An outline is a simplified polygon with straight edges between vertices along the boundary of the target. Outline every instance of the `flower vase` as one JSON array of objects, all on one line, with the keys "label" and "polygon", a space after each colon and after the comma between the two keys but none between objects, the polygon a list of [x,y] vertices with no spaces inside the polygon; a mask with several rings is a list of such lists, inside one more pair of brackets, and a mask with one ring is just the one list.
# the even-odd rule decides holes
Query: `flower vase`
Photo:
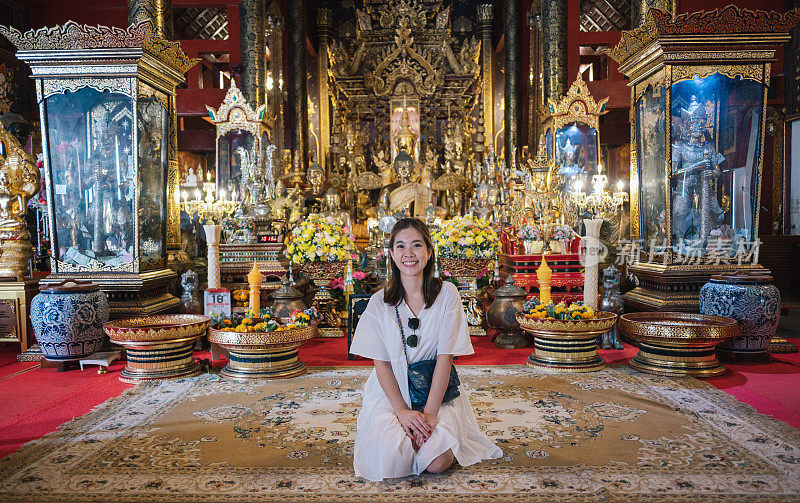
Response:
[{"label": "flower vase", "polygon": [[549,242],[550,252],[553,254],[560,254],[564,253],[564,243],[560,241],[556,240],[550,240]]},{"label": "flower vase", "polygon": [[524,240],[525,249],[525,253],[529,255],[536,254],[541,254],[544,244],[544,242],[540,240]]},{"label": "flower vase", "polygon": [[207,224],[203,226],[206,238],[208,249],[207,257],[208,265],[208,282],[207,289],[213,289],[221,287],[219,264],[219,251],[220,237],[222,225]]},{"label": "flower vase", "polygon": [[597,310],[598,306],[599,264],[600,260],[599,256],[601,243],[599,239],[600,229],[604,219],[584,219],[583,222],[586,230],[586,234],[583,238],[584,244],[584,254],[581,258],[584,264],[585,269],[584,284],[584,305]]}]

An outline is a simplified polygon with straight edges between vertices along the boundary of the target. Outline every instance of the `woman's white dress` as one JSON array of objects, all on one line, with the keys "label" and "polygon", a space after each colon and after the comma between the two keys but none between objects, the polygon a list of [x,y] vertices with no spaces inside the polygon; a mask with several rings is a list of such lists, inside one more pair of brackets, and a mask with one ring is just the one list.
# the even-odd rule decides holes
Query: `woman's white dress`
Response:
[{"label": "woman's white dress", "polygon": [[[441,406],[437,426],[427,441],[415,452],[410,438],[406,435],[378,381],[374,368],[365,386],[362,408],[358,417],[354,456],[354,466],[356,475],[375,481],[422,473],[433,460],[451,448],[459,465],[466,466],[488,459],[498,459],[503,453],[479,428],[464,387],[460,387],[460,396]],[[419,314],[420,326],[418,331],[419,342],[416,348],[406,347],[409,363],[436,358],[437,354],[468,355],[474,353],[458,291],[453,283],[445,282],[432,307],[423,309]],[[394,306],[384,303],[382,290],[373,295],[357,326],[350,349],[351,353],[375,360],[389,361],[404,400],[410,405],[407,376],[407,363]],[[404,300],[397,306],[406,337],[413,333],[408,327],[408,319],[415,316]]]}]

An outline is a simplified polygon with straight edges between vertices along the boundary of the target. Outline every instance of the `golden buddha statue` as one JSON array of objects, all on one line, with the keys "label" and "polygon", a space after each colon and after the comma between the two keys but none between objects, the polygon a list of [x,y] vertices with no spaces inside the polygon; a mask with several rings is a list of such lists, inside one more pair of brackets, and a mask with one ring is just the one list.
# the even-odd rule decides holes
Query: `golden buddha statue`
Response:
[{"label": "golden buddha statue", "polygon": [[324,198],[325,198],[325,171],[316,161],[308,167],[306,174],[306,179],[309,186],[303,195],[305,199],[304,204],[308,213],[316,213],[321,211]]},{"label": "golden buddha statue", "polygon": [[395,159],[393,167],[398,179],[399,180],[382,189],[380,199],[384,200],[388,195],[390,213],[394,213],[405,210],[408,215],[424,219],[425,211],[431,200],[432,190],[428,187],[411,179],[414,161],[410,154],[402,149]]},{"label": "golden buddha statue", "polygon": [[320,216],[327,218],[329,217],[336,221],[343,226],[350,226],[350,213],[340,207],[340,197],[338,191],[334,188],[329,188],[325,195],[325,209],[320,212]]},{"label": "golden buddha statue", "polygon": [[28,259],[31,251],[30,234],[23,219],[27,209],[27,201],[40,190],[40,174],[32,156],[23,149],[15,137],[0,125],[0,277],[6,277],[21,281],[28,269]]}]

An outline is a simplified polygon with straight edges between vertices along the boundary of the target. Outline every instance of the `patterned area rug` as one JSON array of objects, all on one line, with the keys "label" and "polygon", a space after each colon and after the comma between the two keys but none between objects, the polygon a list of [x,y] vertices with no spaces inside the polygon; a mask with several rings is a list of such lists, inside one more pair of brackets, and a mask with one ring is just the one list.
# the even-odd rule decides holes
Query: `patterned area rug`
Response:
[{"label": "patterned area rug", "polygon": [[353,440],[363,385],[370,368],[315,369],[308,375],[291,380],[237,384],[213,375],[138,386],[0,461],[0,501],[285,501],[367,501],[371,503],[426,500],[447,502],[510,501],[540,502],[567,501],[662,502],[800,501],[800,432],[762,415],[708,385],[693,379],[671,379],[639,374],[623,366],[584,375],[545,375],[520,366],[464,367],[458,367],[483,430],[503,449],[504,458],[464,468],[456,466],[442,475],[425,475],[374,483],[355,477],[352,470]]}]

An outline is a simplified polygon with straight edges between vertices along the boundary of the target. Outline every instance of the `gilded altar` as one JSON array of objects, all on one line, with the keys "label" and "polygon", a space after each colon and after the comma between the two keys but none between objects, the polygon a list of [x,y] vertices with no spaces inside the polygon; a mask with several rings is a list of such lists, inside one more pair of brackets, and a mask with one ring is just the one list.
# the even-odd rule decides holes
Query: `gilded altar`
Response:
[{"label": "gilded altar", "polygon": [[[354,36],[340,35],[332,38],[330,44],[330,83],[332,107],[331,159],[323,159],[330,184],[342,192],[344,204],[352,210],[357,225],[376,217],[377,209],[384,203],[382,196],[401,187],[400,175],[392,168],[397,155],[405,150],[413,159],[414,169],[407,181],[415,184],[402,187],[396,194],[392,208],[407,207],[414,201],[414,214],[423,217],[434,193],[439,213],[463,214],[468,205],[460,191],[470,192],[475,183],[473,152],[482,152],[483,144],[475,145],[472,112],[479,100],[481,67],[479,63],[481,42],[472,29],[454,28],[450,7],[440,1],[398,0],[388,1],[366,0],[356,11]],[[435,183],[444,175],[448,183]],[[449,145],[447,153],[440,149],[440,145]]]}]

